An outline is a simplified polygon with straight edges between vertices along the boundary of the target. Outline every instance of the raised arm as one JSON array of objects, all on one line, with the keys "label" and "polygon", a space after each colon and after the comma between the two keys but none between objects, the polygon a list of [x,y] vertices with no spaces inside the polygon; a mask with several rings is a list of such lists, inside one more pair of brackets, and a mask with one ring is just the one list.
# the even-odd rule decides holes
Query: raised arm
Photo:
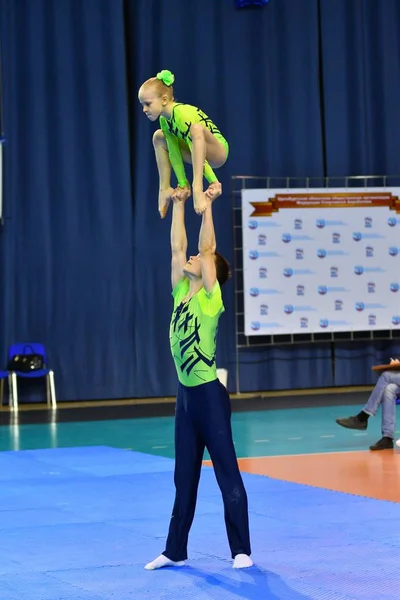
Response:
[{"label": "raised arm", "polygon": [[202,222],[199,237],[199,243],[198,248],[200,255],[203,285],[207,293],[213,289],[217,279],[215,260],[216,242],[213,220],[212,209],[212,201],[208,201],[206,210],[202,213]]},{"label": "raised arm", "polygon": [[184,277],[183,273],[183,269],[187,261],[187,238],[185,224],[185,201],[174,201],[173,206],[171,230],[170,239],[171,237],[171,251],[172,255],[171,268],[171,279],[172,289],[176,286],[179,281]]}]

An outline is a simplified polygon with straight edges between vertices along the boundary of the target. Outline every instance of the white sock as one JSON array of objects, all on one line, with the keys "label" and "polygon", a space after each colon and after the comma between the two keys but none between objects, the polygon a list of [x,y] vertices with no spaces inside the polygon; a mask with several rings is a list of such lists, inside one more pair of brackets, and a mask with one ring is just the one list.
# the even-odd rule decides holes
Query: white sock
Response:
[{"label": "white sock", "polygon": [[233,564],[233,568],[237,569],[251,567],[253,564],[253,562],[249,556],[245,554],[239,554],[235,556]]},{"label": "white sock", "polygon": [[400,447],[400,439],[399,439],[395,442],[396,444],[396,446]]},{"label": "white sock", "polygon": [[164,555],[161,555],[151,562],[147,564],[143,567],[147,570],[153,570],[165,567],[180,567],[184,566],[185,562],[186,561],[179,561],[175,562],[169,559]]}]

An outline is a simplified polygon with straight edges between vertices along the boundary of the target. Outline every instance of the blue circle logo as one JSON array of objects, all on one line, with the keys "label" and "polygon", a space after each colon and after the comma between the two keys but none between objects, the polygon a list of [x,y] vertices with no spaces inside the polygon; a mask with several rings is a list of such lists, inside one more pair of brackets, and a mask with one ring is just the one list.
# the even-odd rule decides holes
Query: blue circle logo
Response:
[{"label": "blue circle logo", "polygon": [[362,275],[364,272],[364,267],[360,265],[356,265],[354,268],[354,273],[357,275]]},{"label": "blue circle logo", "polygon": [[286,314],[290,314],[293,313],[294,307],[291,305],[285,305],[284,307],[284,311]]},{"label": "blue circle logo", "polygon": [[398,248],[396,247],[389,247],[389,250],[388,251],[390,256],[397,256],[398,252]]},{"label": "blue circle logo", "polygon": [[320,319],[320,322],[319,323],[321,328],[326,328],[328,327],[329,323],[328,319]]},{"label": "blue circle logo", "polygon": [[356,302],[355,304],[355,308],[358,312],[362,312],[365,308],[365,304],[362,302]]},{"label": "blue circle logo", "polygon": [[354,232],[353,235],[353,240],[356,241],[360,241],[362,238],[362,234],[359,232]]},{"label": "blue circle logo", "polygon": [[256,260],[259,256],[259,254],[257,250],[250,250],[249,253],[249,258],[252,260]]},{"label": "blue circle logo", "polygon": [[397,315],[392,317],[392,324],[395,325],[400,325],[400,316]]},{"label": "blue circle logo", "polygon": [[255,297],[257,297],[259,294],[259,289],[255,287],[252,287],[249,292],[250,296]]},{"label": "blue circle logo", "polygon": [[248,227],[253,230],[256,229],[257,229],[258,225],[258,221],[254,220],[250,220],[248,223]]},{"label": "blue circle logo", "polygon": [[286,233],[282,234],[282,241],[285,243],[289,243],[291,241],[292,237],[290,233]]},{"label": "blue circle logo", "polygon": [[316,226],[321,229],[325,227],[326,223],[327,222],[323,219],[317,219],[316,222]]},{"label": "blue circle logo", "polygon": [[259,330],[261,326],[260,322],[258,321],[252,321],[251,324],[251,329],[255,331]]},{"label": "blue circle logo", "polygon": [[398,283],[391,283],[390,286],[390,291],[393,292],[398,292],[400,287]]},{"label": "blue circle logo", "polygon": [[327,254],[327,251],[324,249],[318,249],[317,252],[317,256],[320,258],[325,258]]},{"label": "blue circle logo", "polygon": [[327,292],[327,286],[323,285],[319,286],[318,287],[318,293],[321,295],[325,295]]},{"label": "blue circle logo", "polygon": [[397,222],[397,219],[394,217],[389,217],[387,220],[388,225],[391,227],[392,227],[396,226]]}]

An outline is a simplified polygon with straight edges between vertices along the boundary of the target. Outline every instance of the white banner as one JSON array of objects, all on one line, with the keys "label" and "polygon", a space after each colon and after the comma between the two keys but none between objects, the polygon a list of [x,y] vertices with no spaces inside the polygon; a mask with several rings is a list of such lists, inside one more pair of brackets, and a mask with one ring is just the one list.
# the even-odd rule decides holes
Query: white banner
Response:
[{"label": "white banner", "polygon": [[261,335],[333,331],[387,330],[400,327],[400,188],[321,188],[317,189],[259,189],[242,191],[245,336]]}]

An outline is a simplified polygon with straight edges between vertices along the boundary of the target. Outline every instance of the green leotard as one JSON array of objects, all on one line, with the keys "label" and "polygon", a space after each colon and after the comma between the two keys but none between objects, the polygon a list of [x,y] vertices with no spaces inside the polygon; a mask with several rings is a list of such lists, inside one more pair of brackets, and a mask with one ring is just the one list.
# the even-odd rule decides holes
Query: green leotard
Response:
[{"label": "green leotard", "polygon": [[[183,187],[189,183],[187,180],[180,147],[180,140],[184,142],[188,147],[190,151],[192,147],[192,140],[190,134],[190,129],[192,124],[200,123],[205,127],[223,144],[228,154],[230,146],[217,127],[205,113],[195,106],[179,103],[174,105],[171,117],[168,121],[164,116],[160,116],[160,122],[161,128],[166,138],[171,164],[178,181],[178,186]],[[218,181],[217,177],[208,162],[205,160],[204,175],[208,182],[211,183]]]},{"label": "green leotard", "polygon": [[182,299],[186,296],[189,290],[189,282],[188,278],[183,278],[175,287],[172,292],[174,300],[174,307],[170,325],[170,345],[179,381],[185,386],[192,387],[217,379],[216,368],[216,341],[219,317],[225,311],[223,303],[220,286],[218,280],[209,294],[203,288],[188,301],[182,304]]}]

